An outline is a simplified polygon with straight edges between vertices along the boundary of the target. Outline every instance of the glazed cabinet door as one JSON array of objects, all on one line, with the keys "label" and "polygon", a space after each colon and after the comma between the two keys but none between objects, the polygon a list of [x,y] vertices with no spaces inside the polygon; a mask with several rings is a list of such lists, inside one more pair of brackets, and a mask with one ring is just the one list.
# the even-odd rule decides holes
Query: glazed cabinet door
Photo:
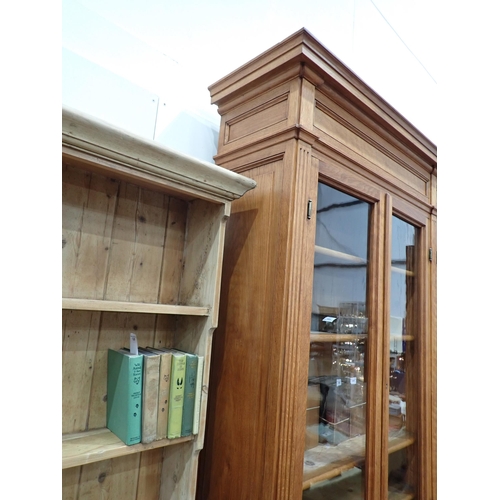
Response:
[{"label": "glazed cabinet door", "polygon": [[382,194],[376,199],[370,199],[361,190],[357,196],[320,181],[318,185],[313,281],[302,500],[408,500],[422,498],[425,490],[425,430],[430,419],[426,409],[425,391],[427,358],[425,346],[427,319],[424,251],[427,247],[426,217],[405,217],[401,211],[393,211],[392,196]]},{"label": "glazed cabinet door", "polygon": [[389,366],[385,369],[389,374],[388,436],[388,462],[389,466],[388,483],[389,494],[394,498],[412,498],[416,491],[416,461],[414,444],[417,434],[416,422],[418,417],[416,388],[417,362],[415,351],[415,338],[418,334],[418,283],[419,277],[417,262],[418,248],[417,244],[418,228],[392,214],[391,221],[390,244],[391,266],[390,271],[390,291],[388,333],[389,339]]},{"label": "glazed cabinet door", "polygon": [[[311,324],[303,487],[303,499],[325,498],[320,492],[328,485],[328,494],[333,498],[349,498],[341,492],[354,488],[362,495],[365,488],[364,466],[366,451],[367,417],[367,394],[373,381],[369,379],[366,368],[370,332],[368,303],[370,252],[370,226],[372,219],[372,204],[338,190],[326,184],[319,183],[317,201],[315,250]],[[341,477],[342,481],[334,481],[334,477]]]},{"label": "glazed cabinet door", "polygon": [[406,500],[431,498],[431,465],[432,461],[431,448],[432,411],[431,406],[432,381],[430,304],[433,296],[429,280],[432,255],[429,237],[429,219],[426,215],[413,212],[403,205],[393,208],[389,200],[387,214],[386,253],[390,263],[388,267],[385,308],[386,319],[384,328],[385,346],[383,375],[390,377],[384,384],[388,389],[388,395],[384,394],[384,401],[388,400],[385,406],[388,410],[384,418],[384,440],[387,446],[384,450],[383,462],[388,461],[387,477],[383,478],[386,484],[382,486],[383,498],[394,500]]}]

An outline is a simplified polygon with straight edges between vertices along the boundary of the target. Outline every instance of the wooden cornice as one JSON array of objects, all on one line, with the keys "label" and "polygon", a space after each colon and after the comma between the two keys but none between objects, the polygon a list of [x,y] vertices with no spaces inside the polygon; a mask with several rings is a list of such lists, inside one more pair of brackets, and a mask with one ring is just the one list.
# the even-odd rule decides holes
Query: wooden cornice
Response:
[{"label": "wooden cornice", "polygon": [[154,141],[133,135],[128,132],[68,107],[62,107],[62,139],[63,157],[72,158],[102,167],[124,177],[131,179],[137,178],[175,190],[199,192],[206,193],[207,197],[225,201],[231,201],[240,197],[250,189],[254,188],[256,183],[252,180],[216,165],[196,159],[165,147]]},{"label": "wooden cornice", "polygon": [[239,102],[239,98],[243,93],[246,97],[271,79],[275,81],[290,79],[296,75],[307,79],[324,92],[333,91],[343,96],[358,109],[361,114],[368,117],[423,160],[431,168],[436,168],[437,160],[437,149],[435,145],[337,58],[323,45],[304,28],[292,35],[210,86],[211,102],[221,108],[226,109],[233,103]]}]

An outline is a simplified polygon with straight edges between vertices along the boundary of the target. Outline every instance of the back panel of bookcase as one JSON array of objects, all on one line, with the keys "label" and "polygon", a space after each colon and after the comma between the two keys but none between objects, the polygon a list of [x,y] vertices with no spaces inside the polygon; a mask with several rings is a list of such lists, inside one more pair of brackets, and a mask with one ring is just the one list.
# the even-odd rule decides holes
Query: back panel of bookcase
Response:
[{"label": "back panel of bookcase", "polygon": [[63,297],[172,304],[179,304],[179,298],[187,216],[189,203],[161,192],[154,191],[66,164],[63,168],[63,274],[62,286]]},{"label": "back panel of bookcase", "polygon": [[[124,182],[91,173],[80,168],[66,165],[63,169],[63,297],[75,298],[178,304],[180,292],[188,203],[183,201]],[[130,331],[136,333],[140,345],[173,346],[176,316],[119,312],[63,310],[63,433],[72,433],[106,427],[106,355],[109,348],[116,349],[127,345]]]},{"label": "back panel of bookcase", "polygon": [[68,500],[112,498],[127,500],[158,500],[161,480],[163,448],[159,448],[149,451],[97,462],[83,466],[63,469],[63,499]]}]

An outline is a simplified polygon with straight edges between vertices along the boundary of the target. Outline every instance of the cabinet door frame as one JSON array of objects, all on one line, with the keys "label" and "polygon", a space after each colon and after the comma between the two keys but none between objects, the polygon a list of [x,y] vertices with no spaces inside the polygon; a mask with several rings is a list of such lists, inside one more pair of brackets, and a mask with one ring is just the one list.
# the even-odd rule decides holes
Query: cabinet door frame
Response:
[{"label": "cabinet door frame", "polygon": [[[416,498],[432,498],[432,465],[434,461],[433,455],[432,434],[434,425],[432,412],[433,386],[435,368],[433,358],[433,327],[432,320],[433,294],[431,289],[432,275],[430,252],[432,241],[431,213],[417,208],[400,198],[387,194],[388,199],[386,217],[386,225],[395,216],[417,228],[417,257],[416,261],[418,280],[417,285],[418,317],[416,327],[418,334],[414,340],[416,375],[417,427],[415,444],[417,457],[416,464]],[[387,295],[384,301],[386,305],[386,321],[390,321],[390,257],[391,231],[387,235],[386,245],[389,251],[386,274],[386,280],[388,280]],[[389,346],[389,326],[384,331]],[[389,383],[389,375],[388,370],[384,370],[384,376]],[[388,435],[385,435],[384,442],[388,442]],[[390,366],[388,358],[384,366]],[[387,498],[387,490],[382,498]],[[384,433],[389,431],[384,426]],[[390,351],[386,350],[387,356]]]},{"label": "cabinet door frame", "polygon": [[384,410],[383,369],[385,312],[384,303],[377,298],[386,296],[384,273],[385,250],[385,224],[384,215],[386,211],[387,198],[381,188],[367,181],[357,174],[349,171],[333,162],[325,163],[320,161],[320,169],[318,181],[371,204],[368,245],[369,257],[367,295],[369,316],[368,347],[368,353],[365,369],[365,377],[369,380],[380,381],[369,385],[367,394],[365,461],[365,499],[370,500],[380,500],[378,493],[383,487],[384,471],[387,471],[387,461],[381,468],[383,452],[383,433],[377,431],[383,424],[382,418]]},{"label": "cabinet door frame", "polygon": [[417,329],[421,333],[415,340],[417,375],[418,428],[416,437],[417,469],[416,498],[432,498],[432,433],[433,425],[432,414],[433,372],[435,368],[432,355],[433,351],[431,273],[428,251],[431,246],[431,214],[426,212],[425,207],[420,207],[392,192],[386,187],[349,170],[333,161],[319,160],[318,181],[370,203],[368,287],[367,297],[369,314],[368,357],[365,375],[376,382],[369,387],[367,394],[365,476],[365,500],[378,500],[388,497],[389,455],[388,451],[389,423],[388,405],[389,401],[389,348],[391,250],[391,223],[393,214],[417,228],[417,261],[419,280],[417,286],[417,296],[419,316]]}]

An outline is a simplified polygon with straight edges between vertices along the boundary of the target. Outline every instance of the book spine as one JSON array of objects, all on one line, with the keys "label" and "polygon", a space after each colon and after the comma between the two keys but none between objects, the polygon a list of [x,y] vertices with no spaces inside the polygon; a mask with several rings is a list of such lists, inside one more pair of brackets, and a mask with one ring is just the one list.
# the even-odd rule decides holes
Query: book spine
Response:
[{"label": "book spine", "polygon": [[160,368],[160,380],[159,384],[158,407],[157,430],[157,439],[163,439],[167,437],[168,414],[168,410],[170,394],[171,357],[171,353],[165,353],[161,355]]},{"label": "book spine", "polygon": [[195,435],[199,433],[200,418],[201,404],[202,388],[203,382],[204,358],[203,356],[198,356],[198,367],[196,385],[195,398],[195,402],[193,418],[193,434]]},{"label": "book spine", "polygon": [[106,424],[107,428],[123,441],[127,445],[141,443],[142,399],[143,355],[131,356],[115,350],[108,349]]},{"label": "book spine", "polygon": [[159,383],[159,377],[160,355],[150,356],[144,354],[143,383],[142,416],[142,437],[141,442],[145,444],[151,443],[156,439],[157,431],[157,415],[158,405]]},{"label": "book spine", "polygon": [[186,364],[186,354],[172,353],[172,359],[170,387],[169,416],[167,430],[167,437],[170,439],[181,437],[183,404],[185,386]]},{"label": "book spine", "polygon": [[198,356],[194,354],[188,353],[186,355],[186,366],[185,389],[183,405],[183,413],[182,420],[181,437],[187,436],[193,434],[193,421],[195,401],[196,384],[198,361]]},{"label": "book spine", "polygon": [[127,445],[137,444],[141,442],[142,413],[142,384],[143,362],[143,356],[139,356],[129,358],[129,414],[128,438],[126,442]]}]

